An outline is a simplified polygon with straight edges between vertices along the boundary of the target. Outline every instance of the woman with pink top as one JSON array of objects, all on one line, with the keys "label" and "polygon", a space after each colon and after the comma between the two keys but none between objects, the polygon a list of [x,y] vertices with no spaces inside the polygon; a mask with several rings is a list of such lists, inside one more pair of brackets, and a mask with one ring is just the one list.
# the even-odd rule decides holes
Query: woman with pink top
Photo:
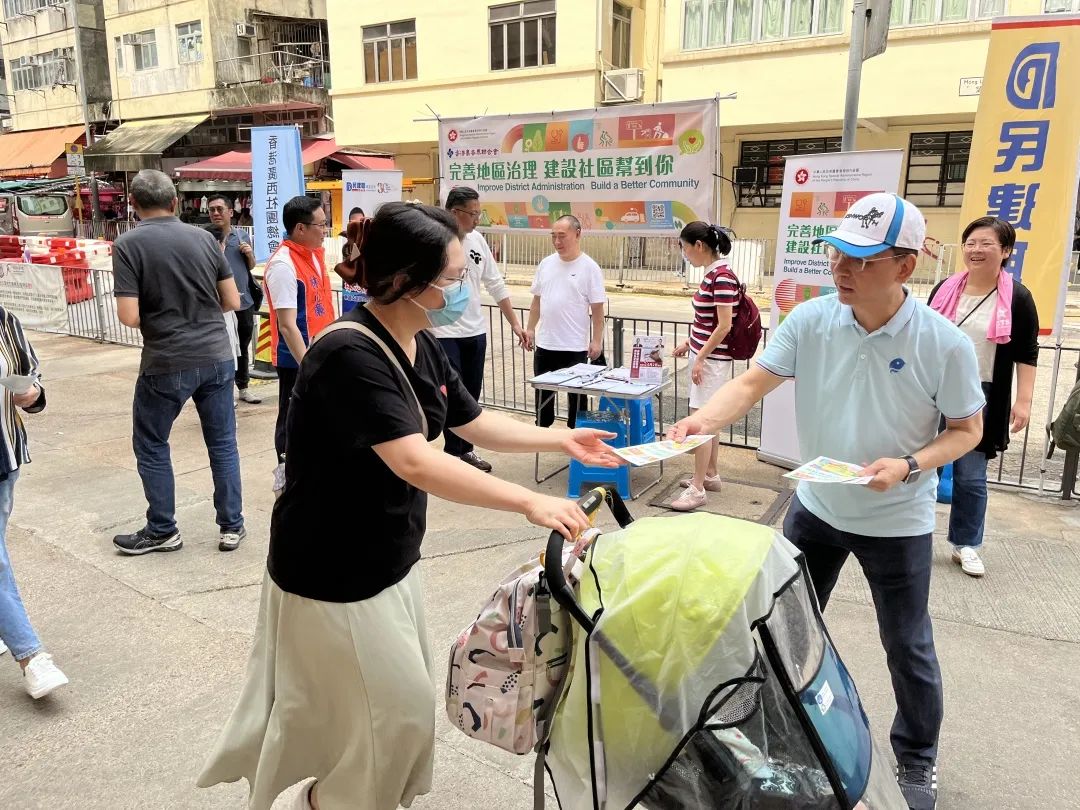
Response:
[{"label": "woman with pink top", "polygon": [[[974,343],[986,402],[982,443],[953,464],[954,487],[948,538],[953,547],[952,558],[968,576],[982,577],[986,570],[979,553],[983,542],[987,500],[987,462],[1008,447],[1010,435],[1023,431],[1029,422],[1038,353],[1038,315],[1031,293],[1005,269],[1016,247],[1016,233],[1012,225],[996,217],[983,217],[971,222],[963,232],[962,246],[965,269],[939,284],[931,293],[929,305],[963,330]],[[1013,370],[1017,377],[1016,395],[1013,399]]]}]

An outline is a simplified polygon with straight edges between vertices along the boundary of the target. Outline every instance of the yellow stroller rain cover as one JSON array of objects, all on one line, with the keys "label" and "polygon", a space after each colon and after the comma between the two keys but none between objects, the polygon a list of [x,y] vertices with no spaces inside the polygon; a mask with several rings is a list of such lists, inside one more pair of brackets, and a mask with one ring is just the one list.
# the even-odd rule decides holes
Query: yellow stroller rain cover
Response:
[{"label": "yellow stroller rain cover", "polygon": [[[799,551],[770,527],[708,514],[646,518],[593,541],[576,595],[559,575],[561,537],[553,534],[546,556],[552,594],[576,619],[572,670],[541,757],[563,810],[602,810],[640,807],[655,810],[907,810],[887,760],[874,743],[856,689],[824,626]],[[617,516],[628,514],[614,492],[604,493]]]}]

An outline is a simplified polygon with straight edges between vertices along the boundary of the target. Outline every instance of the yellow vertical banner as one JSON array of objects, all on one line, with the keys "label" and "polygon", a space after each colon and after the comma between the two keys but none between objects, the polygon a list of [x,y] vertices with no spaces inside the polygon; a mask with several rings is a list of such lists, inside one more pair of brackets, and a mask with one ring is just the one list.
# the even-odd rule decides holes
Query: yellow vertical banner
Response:
[{"label": "yellow vertical banner", "polygon": [[1028,18],[999,18],[993,25],[967,172],[961,220],[963,224],[990,214],[1012,223],[1017,231],[1017,245],[1007,268],[1031,290],[1038,309],[1041,335],[1060,331],[1064,308],[1064,290],[1068,275],[1080,170],[1080,35],[1080,15],[1047,15]]}]

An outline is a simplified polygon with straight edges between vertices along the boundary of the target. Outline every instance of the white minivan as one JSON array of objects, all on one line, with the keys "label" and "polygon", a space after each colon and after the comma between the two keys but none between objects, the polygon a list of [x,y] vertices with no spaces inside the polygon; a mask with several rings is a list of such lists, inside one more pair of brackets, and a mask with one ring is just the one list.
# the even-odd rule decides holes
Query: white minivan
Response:
[{"label": "white minivan", "polygon": [[5,235],[74,237],[74,222],[69,198],[63,194],[28,194],[9,192],[2,192],[0,196],[0,234]]}]

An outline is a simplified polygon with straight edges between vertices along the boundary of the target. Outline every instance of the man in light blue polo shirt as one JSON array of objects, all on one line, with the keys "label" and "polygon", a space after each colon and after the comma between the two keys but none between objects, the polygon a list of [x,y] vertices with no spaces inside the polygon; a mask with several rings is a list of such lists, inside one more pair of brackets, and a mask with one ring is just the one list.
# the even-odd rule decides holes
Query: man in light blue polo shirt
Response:
[{"label": "man in light blue polo shirt", "polygon": [[[712,434],[743,417],[757,401],[788,379],[795,379],[796,419],[803,462],[823,455],[864,465],[873,479],[868,486],[800,483],[785,522],[785,536],[803,551],[820,605],[824,609],[847,556],[854,554],[869,582],[898,705],[891,736],[901,790],[912,810],[933,810],[936,803],[936,756],[943,709],[942,687],[928,607],[935,515],[936,469],[972,450],[981,439],[984,400],[973,346],[958,328],[918,301],[903,286],[913,273],[925,235],[925,221],[917,207],[893,194],[873,194],[854,203],[836,232],[817,241],[825,243],[837,295],[818,297],[797,306],[780,326],[753,368],[722,387],[704,408],[676,425],[668,435],[678,440],[689,434]],[[937,432],[943,416],[947,429]]]}]

